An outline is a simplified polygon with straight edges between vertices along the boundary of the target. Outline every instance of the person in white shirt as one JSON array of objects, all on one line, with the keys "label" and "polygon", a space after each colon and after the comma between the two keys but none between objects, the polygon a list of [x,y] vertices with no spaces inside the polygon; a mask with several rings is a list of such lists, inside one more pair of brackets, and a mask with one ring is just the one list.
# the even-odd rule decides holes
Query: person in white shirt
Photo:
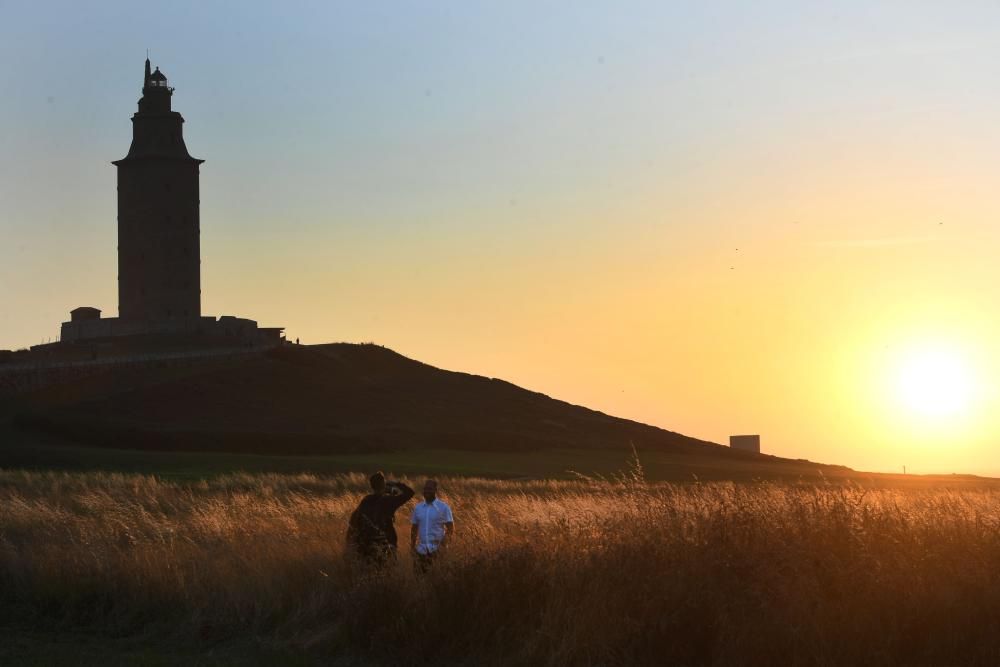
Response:
[{"label": "person in white shirt", "polygon": [[424,572],[432,561],[451,540],[454,530],[454,523],[451,509],[446,503],[436,497],[438,485],[434,479],[427,479],[423,488],[424,502],[418,503],[412,511],[410,541],[411,551],[417,558],[416,564]]}]

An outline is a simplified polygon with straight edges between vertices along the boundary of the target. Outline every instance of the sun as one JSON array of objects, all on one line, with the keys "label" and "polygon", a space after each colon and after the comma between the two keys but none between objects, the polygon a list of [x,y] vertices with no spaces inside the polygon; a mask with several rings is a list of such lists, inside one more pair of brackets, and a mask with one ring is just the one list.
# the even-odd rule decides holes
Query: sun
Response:
[{"label": "sun", "polygon": [[897,400],[910,416],[933,421],[941,421],[960,417],[969,411],[977,396],[978,384],[973,368],[960,348],[941,344],[925,344],[906,350],[899,358],[895,374],[895,395]]}]

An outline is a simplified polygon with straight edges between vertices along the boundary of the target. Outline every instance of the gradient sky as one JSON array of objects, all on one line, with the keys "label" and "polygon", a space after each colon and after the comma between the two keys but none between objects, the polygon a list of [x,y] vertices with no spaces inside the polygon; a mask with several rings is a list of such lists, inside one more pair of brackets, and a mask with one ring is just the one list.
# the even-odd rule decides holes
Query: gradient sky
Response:
[{"label": "gradient sky", "polygon": [[[735,433],[761,433],[764,451],[871,470],[999,473],[1000,361],[1000,197],[1000,6],[985,2],[690,3],[640,2],[142,3],[0,2],[0,348],[17,348],[55,338],[71,307],[89,305],[117,314],[115,160],[128,150],[146,50],[171,81],[191,154],[206,160],[201,171],[203,313],[249,316],[305,342],[374,341],[436,366],[503,378],[560,398],[720,443]],[[896,377],[916,349],[943,350],[966,365],[973,387],[955,415],[931,416],[901,406]]]}]

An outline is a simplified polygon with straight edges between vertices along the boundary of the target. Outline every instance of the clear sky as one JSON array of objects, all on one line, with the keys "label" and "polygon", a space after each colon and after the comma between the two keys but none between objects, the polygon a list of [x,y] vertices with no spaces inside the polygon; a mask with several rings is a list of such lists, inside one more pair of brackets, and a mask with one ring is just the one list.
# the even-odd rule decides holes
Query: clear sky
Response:
[{"label": "clear sky", "polygon": [[991,2],[590,2],[45,3],[0,1],[0,348],[17,348],[55,338],[71,307],[89,305],[117,314],[115,160],[127,153],[146,52],[171,80],[189,151],[201,159],[202,311],[251,317],[309,343],[371,340],[440,367],[499,377],[566,400],[722,443],[733,433],[760,433],[765,452],[878,470],[997,473],[1000,351],[1000,197],[1000,7]]}]

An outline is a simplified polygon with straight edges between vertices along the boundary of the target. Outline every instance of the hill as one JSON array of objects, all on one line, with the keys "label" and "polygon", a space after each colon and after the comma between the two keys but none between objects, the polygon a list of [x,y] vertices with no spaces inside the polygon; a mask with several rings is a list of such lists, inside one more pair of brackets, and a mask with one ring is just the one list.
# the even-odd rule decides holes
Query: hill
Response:
[{"label": "hill", "polygon": [[[13,408],[14,422],[20,430],[57,436],[67,443],[138,450],[320,456],[453,450],[491,457],[571,450],[626,452],[633,444],[640,450],[682,461],[699,461],[703,468],[740,464],[756,469],[772,465],[801,467],[804,462],[731,450],[723,446],[574,405],[495,379],[435,368],[376,345],[330,344],[314,346],[288,346],[237,358],[208,359],[190,365],[115,369],[54,386],[22,397]],[[571,455],[563,468],[574,466]]]}]

